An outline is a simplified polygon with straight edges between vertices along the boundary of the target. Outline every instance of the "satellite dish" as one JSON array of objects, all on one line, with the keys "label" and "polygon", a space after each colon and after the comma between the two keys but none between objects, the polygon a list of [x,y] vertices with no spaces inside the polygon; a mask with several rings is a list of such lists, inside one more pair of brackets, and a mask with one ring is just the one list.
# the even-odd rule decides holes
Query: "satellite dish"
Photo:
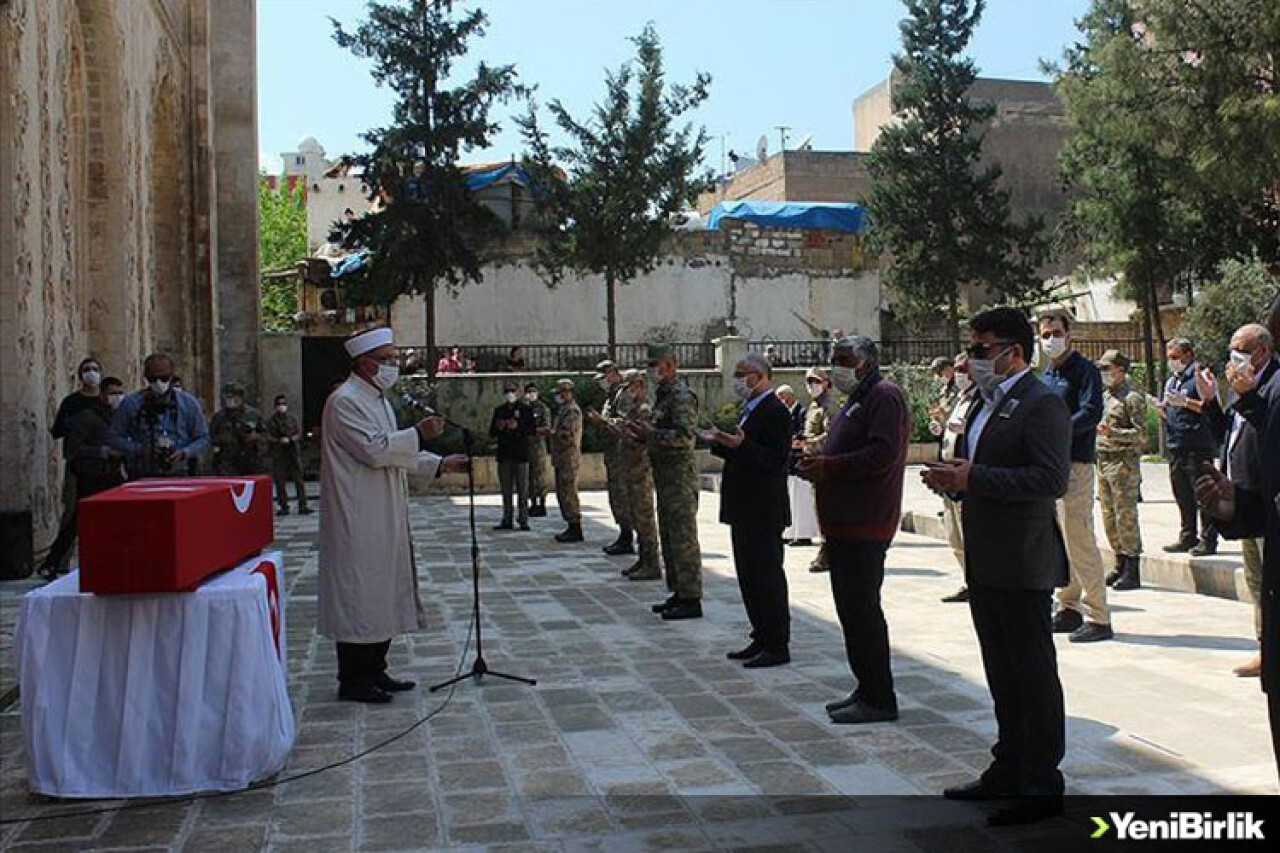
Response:
[{"label": "satellite dish", "polygon": [[762,134],[759,139],[756,146],[756,156],[758,161],[763,162],[768,158],[768,144],[767,135]]},{"label": "satellite dish", "polygon": [[812,151],[812,147],[813,139],[812,135],[806,135],[798,144],[796,147],[797,150],[808,151]]}]

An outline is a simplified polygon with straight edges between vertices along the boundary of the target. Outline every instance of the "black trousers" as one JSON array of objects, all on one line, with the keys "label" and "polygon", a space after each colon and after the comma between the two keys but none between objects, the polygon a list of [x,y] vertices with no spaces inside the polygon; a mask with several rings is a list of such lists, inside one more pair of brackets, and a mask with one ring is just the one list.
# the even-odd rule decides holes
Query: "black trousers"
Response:
[{"label": "black trousers", "polygon": [[983,782],[1024,795],[1061,795],[1064,781],[1058,767],[1065,752],[1065,715],[1063,694],[1058,674],[1051,622],[1052,592],[1047,590],[1009,590],[969,583],[969,605],[980,645],[987,682],[994,702],[998,730],[997,741],[992,750],[994,761],[983,775]]},{"label": "black trousers", "polygon": [[1197,515],[1200,523],[1200,538],[1211,543],[1216,542],[1218,535],[1212,519],[1200,510],[1195,499],[1194,485],[1201,473],[1201,468],[1205,463],[1214,464],[1215,456],[1209,453],[1193,451],[1169,451],[1169,469],[1172,488],[1179,511],[1181,527],[1180,538],[1185,541],[1197,539]]},{"label": "black trousers", "polygon": [[336,643],[338,662],[338,680],[342,686],[361,687],[373,685],[377,679],[386,669],[386,657],[391,641],[387,640],[376,643]]},{"label": "black trousers", "polygon": [[305,482],[298,451],[294,449],[290,451],[277,451],[272,457],[272,471],[278,507],[289,509],[287,488],[291,481],[294,485],[296,497],[300,509],[307,509],[307,502]]},{"label": "black trousers", "polygon": [[1276,759],[1278,776],[1280,776],[1280,693],[1268,693],[1267,697],[1270,728],[1273,751]]},{"label": "black trousers", "polygon": [[735,524],[730,527],[734,564],[745,609],[752,628],[751,637],[768,651],[785,652],[789,648],[790,624],[787,582],[783,566],[784,550],[780,529],[762,525]]},{"label": "black trousers", "polygon": [[888,627],[882,611],[880,592],[884,577],[885,559],[889,543],[827,540],[826,545],[831,586],[838,617],[843,634],[848,662],[857,682],[855,694],[861,701],[877,708],[897,709],[891,669]]},{"label": "black trousers", "polygon": [[67,567],[66,563],[78,535],[78,501],[123,484],[120,476],[84,474],[76,478],[76,498],[63,518],[56,538],[41,566],[55,568],[61,571]]}]

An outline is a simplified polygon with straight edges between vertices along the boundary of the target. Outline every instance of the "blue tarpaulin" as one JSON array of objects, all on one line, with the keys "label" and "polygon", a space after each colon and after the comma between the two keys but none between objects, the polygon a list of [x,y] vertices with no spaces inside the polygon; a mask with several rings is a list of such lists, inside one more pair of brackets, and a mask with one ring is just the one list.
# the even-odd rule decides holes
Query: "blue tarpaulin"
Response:
[{"label": "blue tarpaulin", "polygon": [[468,189],[474,192],[480,190],[508,177],[514,182],[522,186],[529,186],[530,178],[523,166],[513,163],[508,163],[498,166],[469,172],[466,177]]},{"label": "blue tarpaulin", "polygon": [[711,211],[708,226],[709,230],[717,230],[722,219],[731,219],[755,223],[763,227],[830,230],[851,233],[861,233],[865,228],[864,207],[853,203],[786,202],[745,200],[719,203]]}]

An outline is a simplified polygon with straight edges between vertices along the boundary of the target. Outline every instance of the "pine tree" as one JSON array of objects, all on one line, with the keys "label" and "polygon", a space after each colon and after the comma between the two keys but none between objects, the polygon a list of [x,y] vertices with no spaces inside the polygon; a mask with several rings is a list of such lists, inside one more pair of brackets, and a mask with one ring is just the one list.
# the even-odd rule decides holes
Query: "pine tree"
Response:
[{"label": "pine tree", "polygon": [[910,326],[944,312],[954,348],[959,349],[960,296],[970,287],[981,287],[992,297],[1014,303],[1034,302],[1044,287],[1036,271],[1047,253],[1038,218],[1016,223],[1011,218],[1008,192],[999,186],[1000,166],[981,166],[983,127],[995,114],[992,106],[972,102],[967,95],[978,74],[972,61],[963,56],[984,8],[984,0],[905,0],[908,16],[901,22],[902,52],[896,55],[890,85],[895,122],[884,128],[874,144],[867,164],[872,186],[868,204],[873,245],[886,256],[882,277],[893,294],[896,315]]},{"label": "pine tree", "polygon": [[673,228],[672,217],[689,206],[709,183],[709,176],[695,177],[709,140],[704,128],[687,124],[676,128],[678,120],[706,100],[711,77],[699,73],[691,86],[667,85],[659,37],[651,23],[633,41],[638,51],[635,60],[606,75],[606,96],[587,120],[574,119],[557,99],[547,106],[557,126],[569,138],[569,145],[552,146],[539,122],[535,104],[519,122],[529,150],[526,161],[551,227],[538,252],[538,268],[550,287],[560,282],[567,271],[602,275],[605,284],[608,351],[614,357],[617,343],[616,288],[653,269]]},{"label": "pine tree", "polygon": [[[369,249],[372,261],[350,286],[353,299],[388,306],[400,295],[423,295],[427,302],[426,339],[428,353],[434,354],[436,342],[436,295],[441,286],[454,293],[467,283],[480,281],[485,245],[502,234],[502,222],[475,198],[458,163],[462,153],[484,148],[500,127],[490,119],[491,107],[521,93],[513,65],[493,67],[481,61],[470,80],[453,81],[454,64],[466,55],[470,38],[483,36],[488,18],[478,8],[454,18],[454,0],[403,0],[399,2],[369,2],[367,19],[351,32],[333,20],[335,41],[356,55],[373,61],[372,76],[377,84],[388,86],[397,96],[391,125],[372,129],[361,136],[373,150],[347,159],[360,170],[369,194],[383,206],[348,226],[347,242]],[[428,356],[428,371],[434,371],[435,359]]]}]

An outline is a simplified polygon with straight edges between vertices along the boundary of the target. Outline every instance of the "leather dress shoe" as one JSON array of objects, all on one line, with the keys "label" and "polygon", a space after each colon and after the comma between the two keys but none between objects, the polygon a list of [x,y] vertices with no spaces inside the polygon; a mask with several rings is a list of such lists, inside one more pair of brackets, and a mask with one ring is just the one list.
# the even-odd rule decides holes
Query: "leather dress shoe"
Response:
[{"label": "leather dress shoe", "polygon": [[1215,541],[1203,540],[1188,552],[1191,557],[1206,557],[1216,555],[1218,546]]},{"label": "leather dress shoe", "polygon": [[757,656],[764,650],[762,645],[753,640],[748,646],[739,650],[729,652],[726,656],[728,660],[739,660],[744,661],[749,660]]},{"label": "leather dress shoe", "polygon": [[520,531],[528,532],[531,529],[529,524],[526,520],[525,522],[519,522],[518,527]]},{"label": "leather dress shoe", "polygon": [[1262,668],[1261,654],[1259,654],[1246,663],[1233,668],[1233,672],[1237,677],[1248,678],[1253,678],[1260,677]]},{"label": "leather dress shoe", "polygon": [[1063,815],[1063,802],[1061,796],[1029,796],[1020,797],[990,813],[987,818],[987,826],[996,827],[1024,825]]},{"label": "leather dress shoe", "polygon": [[699,618],[703,616],[701,601],[696,599],[677,599],[660,614],[663,620],[670,621]]},{"label": "leather dress shoe", "polygon": [[980,778],[968,783],[944,789],[943,794],[945,799],[961,801],[979,801],[1001,799],[1013,796],[1013,790],[993,785]]},{"label": "leather dress shoe", "polygon": [[799,538],[790,540],[787,544],[791,547],[810,547],[814,544],[812,538]]},{"label": "leather dress shoe", "polygon": [[676,595],[673,594],[664,601],[654,605],[651,608],[652,612],[656,614],[660,614],[675,604],[678,599]]},{"label": "leather dress shoe", "polygon": [[509,521],[504,521],[492,527],[493,531],[509,531],[514,529],[512,523]]},{"label": "leather dress shoe", "polygon": [[1090,622],[1085,622],[1081,627],[1070,633],[1068,640],[1072,643],[1084,643],[1111,640],[1114,636],[1114,632],[1109,624]]},{"label": "leather dress shoe", "polygon": [[371,704],[383,704],[390,703],[393,697],[391,693],[373,684],[367,685],[344,685],[339,688],[339,700],[359,702]]},{"label": "leather dress shoe", "polygon": [[398,680],[388,675],[384,672],[379,675],[375,682],[376,687],[389,692],[401,692],[410,690],[416,687],[416,682],[411,680]]},{"label": "leather dress shoe", "polygon": [[1167,553],[1182,553],[1189,552],[1199,544],[1197,539],[1183,539],[1170,545],[1164,546],[1162,550]]},{"label": "leather dress shoe", "polygon": [[791,659],[788,651],[771,651],[765,650],[760,653],[743,664],[744,668],[766,668],[784,665],[790,663]]},{"label": "leather dress shoe", "polygon": [[1083,616],[1077,611],[1067,608],[1063,608],[1054,614],[1052,621],[1052,629],[1053,633],[1070,633],[1074,632],[1082,627],[1084,623]]},{"label": "leather dress shoe", "polygon": [[940,601],[944,603],[961,603],[969,601],[969,594],[966,586],[961,586],[956,592],[941,598]]},{"label": "leather dress shoe", "polygon": [[829,714],[846,708],[854,704],[858,699],[858,694],[855,692],[842,699],[824,704],[825,709]]},{"label": "leather dress shoe", "polygon": [[831,722],[844,725],[854,725],[896,721],[899,715],[896,708],[882,708],[871,705],[860,699],[846,707],[829,713]]}]

